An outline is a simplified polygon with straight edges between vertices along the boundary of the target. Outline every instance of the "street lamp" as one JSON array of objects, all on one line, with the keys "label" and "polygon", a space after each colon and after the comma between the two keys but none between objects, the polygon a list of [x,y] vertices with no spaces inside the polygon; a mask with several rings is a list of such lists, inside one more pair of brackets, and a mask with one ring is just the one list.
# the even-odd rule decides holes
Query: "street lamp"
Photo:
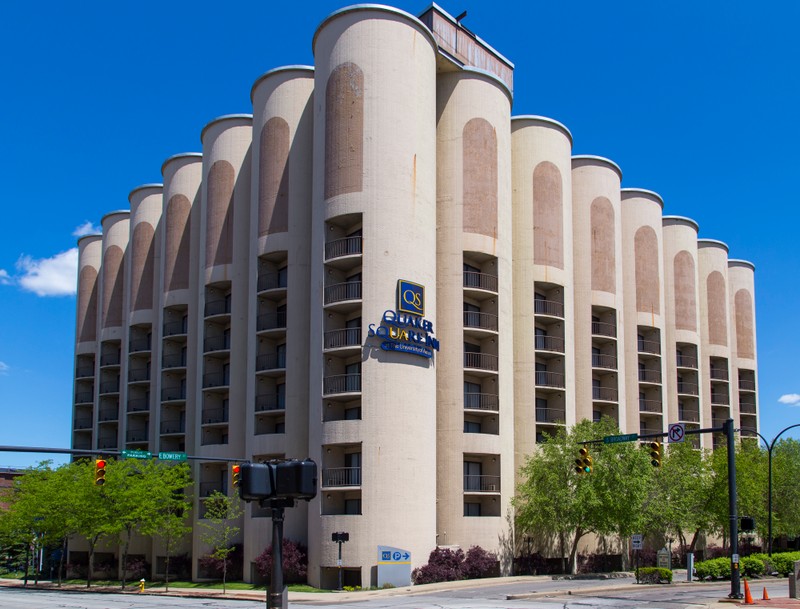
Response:
[{"label": "street lamp", "polygon": [[773,438],[772,442],[768,442],[764,436],[754,429],[746,427],[741,427],[740,430],[745,430],[755,433],[764,442],[768,452],[768,556],[772,556],[772,545],[773,541],[772,528],[772,509],[773,505],[772,501],[772,460],[773,450],[777,441],[784,432],[796,427],[800,427],[800,423],[786,427],[782,430]]}]

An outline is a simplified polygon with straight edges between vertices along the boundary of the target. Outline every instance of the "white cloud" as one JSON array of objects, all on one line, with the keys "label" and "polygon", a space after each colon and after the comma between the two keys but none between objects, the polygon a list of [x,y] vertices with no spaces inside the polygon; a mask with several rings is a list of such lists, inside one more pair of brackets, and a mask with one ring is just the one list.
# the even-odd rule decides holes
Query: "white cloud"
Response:
[{"label": "white cloud", "polygon": [[34,259],[29,256],[23,256],[16,262],[17,269],[22,272],[18,279],[18,283],[23,289],[34,293],[40,296],[64,296],[76,294],[78,255],[78,248],[73,248],[48,258],[40,259]]},{"label": "white cloud", "polygon": [[0,376],[7,374],[10,368],[7,364],[1,361],[0,362]]},{"label": "white cloud", "polygon": [[5,269],[0,269],[0,285],[9,285],[13,283],[12,279],[9,274]]},{"label": "white cloud", "polygon": [[789,405],[794,406],[800,406],[800,394],[794,393],[789,394],[784,394],[778,398],[778,402]]},{"label": "white cloud", "polygon": [[76,237],[80,237],[91,234],[98,234],[102,232],[102,228],[95,226],[92,222],[87,220],[82,224],[75,228],[72,235]]}]

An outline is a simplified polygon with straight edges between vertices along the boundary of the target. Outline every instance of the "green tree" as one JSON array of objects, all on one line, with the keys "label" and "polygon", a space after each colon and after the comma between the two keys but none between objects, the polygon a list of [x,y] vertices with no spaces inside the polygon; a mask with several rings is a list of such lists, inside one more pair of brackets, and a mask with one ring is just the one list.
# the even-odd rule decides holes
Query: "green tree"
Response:
[{"label": "green tree", "polygon": [[800,537],[800,511],[798,507],[800,503],[800,450],[800,441],[785,437],[777,442],[773,451],[773,535],[786,535],[790,537]]},{"label": "green tree", "polygon": [[210,556],[222,562],[223,584],[223,593],[226,593],[226,584],[228,561],[229,555],[234,552],[236,548],[231,544],[240,532],[240,527],[236,524],[243,513],[241,502],[238,495],[228,496],[218,491],[214,491],[211,495],[204,500],[205,506],[205,518],[199,521],[200,526],[206,531],[201,534],[201,540],[212,548]]}]

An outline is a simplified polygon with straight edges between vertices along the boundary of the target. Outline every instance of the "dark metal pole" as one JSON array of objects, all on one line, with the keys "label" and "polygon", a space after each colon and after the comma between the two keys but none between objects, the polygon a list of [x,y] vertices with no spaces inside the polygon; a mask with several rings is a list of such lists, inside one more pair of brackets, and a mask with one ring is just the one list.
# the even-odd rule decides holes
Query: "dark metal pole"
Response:
[{"label": "dark metal pole", "polygon": [[729,418],[723,423],[723,432],[727,438],[727,451],[729,503],[731,555],[731,591],[729,598],[738,599],[742,598],[740,580],[738,548],[738,524],[737,501],[736,475],[735,452],[734,420]]},{"label": "dark metal pole", "polygon": [[287,604],[284,604],[284,588],[282,566],[282,548],[283,536],[284,508],[272,506],[272,513],[273,530],[272,539],[272,560],[271,579],[267,605],[268,609],[287,609]]},{"label": "dark metal pole", "polygon": [[773,517],[772,513],[773,509],[772,499],[773,495],[772,490],[773,481],[772,472],[772,451],[774,446],[774,442],[768,446],[768,556],[772,557],[773,537],[772,531],[773,521]]},{"label": "dark metal pole", "polygon": [[340,539],[338,542],[338,590],[342,592],[343,586],[342,560],[342,549],[343,541]]}]

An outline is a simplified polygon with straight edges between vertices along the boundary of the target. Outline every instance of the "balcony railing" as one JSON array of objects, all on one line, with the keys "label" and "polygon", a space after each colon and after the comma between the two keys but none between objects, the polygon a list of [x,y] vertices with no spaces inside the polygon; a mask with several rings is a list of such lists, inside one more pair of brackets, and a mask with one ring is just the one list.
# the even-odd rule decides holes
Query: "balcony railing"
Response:
[{"label": "balcony railing", "polygon": [[110,353],[101,355],[100,362],[101,367],[110,366],[120,366],[120,353]]},{"label": "balcony railing", "polygon": [[592,368],[598,368],[616,370],[617,368],[617,360],[616,356],[608,354],[600,354],[592,353]]},{"label": "balcony railing", "polygon": [[468,409],[490,411],[496,412],[499,411],[499,396],[495,394],[471,392],[464,392],[464,408]]},{"label": "balcony railing", "polygon": [[491,354],[470,352],[466,352],[464,355],[464,368],[493,371],[498,371],[498,356]]},{"label": "balcony railing", "polygon": [[126,431],[126,442],[148,442],[148,433],[147,429],[130,429]]},{"label": "balcony railing", "polygon": [[207,302],[205,305],[205,316],[229,315],[231,312],[231,303],[230,299],[220,299]]},{"label": "balcony railing", "polygon": [[257,395],[255,399],[255,412],[260,412],[285,410],[285,397],[274,394],[264,394],[260,395]]},{"label": "balcony railing", "polygon": [[224,408],[219,408],[217,409],[207,409],[202,411],[202,424],[213,424],[228,423],[228,411]]},{"label": "balcony railing", "polygon": [[286,357],[285,353],[271,353],[267,354],[256,355],[256,371],[263,371],[285,369],[286,367]]},{"label": "balcony railing", "polygon": [[329,376],[323,378],[323,394],[327,395],[343,393],[361,392],[361,373],[354,373],[352,374],[345,374]]},{"label": "balcony railing", "polygon": [[699,412],[696,410],[685,408],[679,408],[679,421],[684,422],[699,423],[700,419]]},{"label": "balcony railing", "polygon": [[663,429],[652,427],[640,427],[639,434],[642,436],[663,433]]},{"label": "balcony railing", "polygon": [[747,414],[753,414],[753,415],[757,414],[757,408],[755,402],[743,401],[740,400],[739,407],[740,413]]},{"label": "balcony railing", "polygon": [[166,337],[187,334],[187,324],[186,320],[176,320],[178,321],[165,322],[163,325],[163,336]]},{"label": "balcony railing", "polygon": [[540,408],[538,407],[535,409],[536,423],[564,424],[566,420],[565,410],[561,409],[545,408]]},{"label": "balcony railing", "polygon": [[496,332],[498,328],[498,319],[497,315],[475,311],[463,311],[463,322],[465,328],[472,328]]},{"label": "balcony railing", "polygon": [[728,406],[730,403],[730,399],[728,394],[717,393],[711,392],[711,405],[721,405]]},{"label": "balcony railing", "polygon": [[464,492],[500,492],[500,476],[492,475],[464,475]]},{"label": "balcony railing", "polygon": [[713,380],[728,381],[729,379],[728,370],[721,368],[710,368],[710,378]]},{"label": "balcony railing", "polygon": [[119,381],[115,380],[101,383],[99,387],[99,393],[102,394],[119,393]]},{"label": "balcony railing", "polygon": [[162,358],[162,367],[165,369],[170,369],[177,368],[186,367],[186,355],[182,353],[177,353],[173,354],[164,354]]},{"label": "balcony railing", "polygon": [[105,422],[118,421],[119,416],[118,409],[114,408],[110,408],[106,409],[100,409],[98,415],[98,422]]},{"label": "balcony railing", "polygon": [[133,399],[129,399],[127,403],[127,412],[131,413],[134,412],[143,412],[149,410],[149,398],[135,398]]},{"label": "balcony railing", "polygon": [[650,369],[640,369],[638,372],[638,378],[639,382],[648,383],[660,384],[662,379],[660,370]]},{"label": "balcony railing", "polygon": [[651,354],[660,355],[661,351],[660,344],[658,341],[646,340],[637,340],[637,347],[639,353],[646,353]]},{"label": "balcony railing", "polygon": [[592,399],[597,401],[614,402],[618,402],[618,392],[617,388],[609,387],[596,387],[592,387]]},{"label": "balcony railing", "polygon": [[165,420],[160,423],[160,432],[162,435],[173,434],[181,434],[185,433],[185,422],[179,419],[173,420]]},{"label": "balcony railing", "polygon": [[663,410],[662,407],[662,402],[659,400],[639,399],[639,411],[647,413],[656,413],[661,414]]},{"label": "balcony railing", "polygon": [[682,354],[677,352],[677,358],[676,365],[679,367],[694,369],[698,369],[698,362],[696,357],[688,355]]},{"label": "balcony railing", "polygon": [[333,240],[325,243],[325,248],[324,255],[326,261],[337,258],[346,256],[362,254],[362,236],[352,236]]},{"label": "balcony railing", "polygon": [[93,425],[92,424],[92,419],[87,417],[88,418],[77,418],[74,420],[73,429],[78,430],[82,430],[91,429]]},{"label": "balcony railing", "polygon": [[534,299],[534,313],[540,315],[546,315],[563,319],[564,315],[564,306],[562,302],[540,299]]},{"label": "balcony railing", "polygon": [[186,400],[186,392],[185,388],[179,387],[170,387],[166,388],[162,388],[161,395],[161,401],[171,401]]},{"label": "balcony railing", "polygon": [[536,350],[560,353],[564,353],[565,349],[565,343],[563,338],[555,336],[535,335],[534,340]]},{"label": "balcony railing", "polygon": [[133,368],[129,368],[128,373],[128,382],[135,382],[150,381],[150,368],[148,365],[147,367]]},{"label": "balcony railing", "polygon": [[207,373],[203,375],[203,388],[209,388],[224,387],[229,385],[229,375],[222,372],[216,372],[214,373]]},{"label": "balcony railing", "polygon": [[78,366],[76,369],[76,378],[83,378],[92,377],[94,374],[94,366]]},{"label": "balcony railing", "polygon": [[273,273],[264,273],[259,275],[257,281],[257,290],[260,292],[268,290],[280,289],[284,289],[287,287],[286,274],[275,272]]},{"label": "balcony railing", "polygon": [[226,350],[230,349],[230,335],[221,335],[219,336],[209,337],[204,339],[204,352],[212,352]]},{"label": "balcony railing", "polygon": [[739,379],[738,384],[740,390],[745,391],[755,391],[756,389],[755,380]]},{"label": "balcony railing", "polygon": [[322,480],[321,487],[328,487],[361,486],[361,467],[341,467],[339,468],[327,468],[322,470]]},{"label": "balcony railing", "polygon": [[565,388],[565,381],[564,374],[555,372],[543,371],[535,371],[535,385],[539,387],[545,387],[558,388],[562,389]]},{"label": "balcony railing", "polygon": [[463,287],[478,289],[494,292],[498,292],[498,280],[496,276],[484,273],[469,271],[463,271]]},{"label": "balcony railing", "polygon": [[616,326],[613,324],[605,322],[591,321],[591,331],[592,335],[610,337],[615,338],[617,334]]},{"label": "balcony railing", "polygon": [[328,331],[324,333],[324,349],[332,349],[355,346],[360,346],[361,342],[361,327],[356,328],[347,328]]},{"label": "balcony railing", "polygon": [[677,390],[678,394],[689,395],[695,396],[699,395],[699,388],[696,383],[678,382],[677,386]]},{"label": "balcony railing", "polygon": [[257,331],[264,331],[286,329],[287,323],[287,318],[286,311],[279,311],[274,313],[269,313],[258,315],[257,320]]},{"label": "balcony railing", "polygon": [[150,338],[142,338],[140,339],[136,339],[130,340],[129,345],[129,353],[151,351],[151,342]]},{"label": "balcony railing", "polygon": [[110,437],[108,438],[100,438],[98,441],[98,449],[113,449],[117,448],[117,437]]},{"label": "balcony railing", "polygon": [[353,300],[360,300],[362,297],[362,282],[357,281],[334,284],[324,288],[324,305]]},{"label": "balcony railing", "polygon": [[225,493],[225,488],[223,483],[219,482],[199,482],[199,494],[202,498],[211,496],[214,492]]},{"label": "balcony railing", "polygon": [[78,404],[89,403],[93,402],[93,391],[82,391],[80,392],[76,392],[75,397],[75,403]]}]

